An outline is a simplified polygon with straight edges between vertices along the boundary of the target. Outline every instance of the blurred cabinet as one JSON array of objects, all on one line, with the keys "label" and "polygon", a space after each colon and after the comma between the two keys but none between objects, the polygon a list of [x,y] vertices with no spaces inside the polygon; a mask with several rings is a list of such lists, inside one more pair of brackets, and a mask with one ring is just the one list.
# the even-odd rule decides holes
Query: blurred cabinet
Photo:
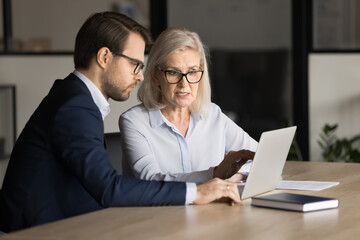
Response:
[{"label": "blurred cabinet", "polygon": [[289,74],[288,70],[289,54],[288,49],[250,50],[237,51],[235,50],[211,49],[211,64],[212,95],[213,101],[219,105],[225,114],[252,136],[255,140],[259,140],[262,132],[283,127],[290,123],[291,104],[289,92],[291,91],[288,78]]}]

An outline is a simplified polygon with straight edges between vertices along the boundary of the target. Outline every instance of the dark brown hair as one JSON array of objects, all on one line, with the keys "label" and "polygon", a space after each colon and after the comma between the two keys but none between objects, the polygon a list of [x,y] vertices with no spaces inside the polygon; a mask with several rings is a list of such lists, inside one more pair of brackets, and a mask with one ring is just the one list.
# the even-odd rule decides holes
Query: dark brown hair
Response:
[{"label": "dark brown hair", "polygon": [[130,32],[134,32],[140,34],[144,40],[148,49],[152,42],[152,40],[149,31],[140,24],[123,14],[114,12],[99,12],[101,13],[96,13],[90,16],[82,26],[79,31],[76,38],[74,54],[75,69],[88,69],[91,58],[96,55],[99,49],[103,47],[107,47],[112,51],[121,53],[124,49],[125,44],[128,38]]}]

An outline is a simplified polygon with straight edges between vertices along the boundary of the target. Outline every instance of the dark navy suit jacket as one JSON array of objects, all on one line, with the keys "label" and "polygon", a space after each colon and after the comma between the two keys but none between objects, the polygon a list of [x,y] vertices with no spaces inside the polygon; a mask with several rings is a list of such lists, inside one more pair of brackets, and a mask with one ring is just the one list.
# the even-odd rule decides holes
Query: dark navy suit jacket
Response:
[{"label": "dark navy suit jacket", "polygon": [[17,141],[12,152],[0,195],[0,230],[7,232],[85,213],[108,207],[128,206],[163,205],[180,205],[185,203],[186,189],[185,183],[175,182],[169,182],[143,181],[118,175],[111,165],[108,155],[104,146],[104,127],[101,114],[94,102],[89,91],[84,83],[73,74],[62,80],[56,80],[48,95],[43,100],[24,128]]}]

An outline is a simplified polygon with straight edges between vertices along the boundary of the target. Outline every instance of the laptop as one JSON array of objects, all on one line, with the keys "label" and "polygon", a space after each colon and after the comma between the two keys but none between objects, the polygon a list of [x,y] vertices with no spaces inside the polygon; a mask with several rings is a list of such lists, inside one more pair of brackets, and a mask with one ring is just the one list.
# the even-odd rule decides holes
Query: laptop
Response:
[{"label": "laptop", "polygon": [[263,132],[260,138],[256,152],[247,178],[245,183],[239,183],[238,185],[241,199],[249,198],[275,189],[281,180],[281,176],[293,138],[297,127],[295,126]]}]

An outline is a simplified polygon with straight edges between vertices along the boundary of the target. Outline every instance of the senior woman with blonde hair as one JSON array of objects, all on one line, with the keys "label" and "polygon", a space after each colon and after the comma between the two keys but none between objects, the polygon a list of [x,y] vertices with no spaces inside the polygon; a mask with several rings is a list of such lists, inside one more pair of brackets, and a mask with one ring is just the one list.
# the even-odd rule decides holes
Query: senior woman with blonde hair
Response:
[{"label": "senior woman with blonde hair", "polygon": [[225,115],[217,105],[211,102],[211,89],[206,56],[207,52],[198,35],[185,29],[169,28],[160,34],[149,54],[143,81],[138,91],[138,99],[143,103],[128,110],[120,116],[119,126],[122,137],[123,159],[123,167],[124,175],[129,175],[146,180],[185,181],[189,182],[202,183],[216,177],[235,181],[243,179],[247,172],[241,168],[248,160],[252,159],[258,143]]}]

